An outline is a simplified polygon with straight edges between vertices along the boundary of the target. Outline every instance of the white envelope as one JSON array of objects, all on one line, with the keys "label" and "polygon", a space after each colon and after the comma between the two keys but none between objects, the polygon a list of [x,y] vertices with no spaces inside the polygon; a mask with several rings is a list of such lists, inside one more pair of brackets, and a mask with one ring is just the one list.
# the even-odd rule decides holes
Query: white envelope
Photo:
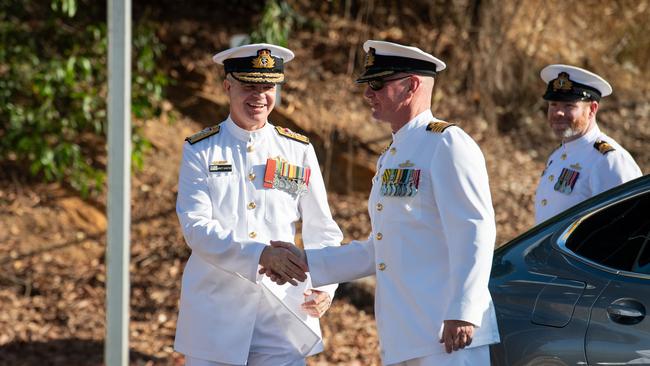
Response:
[{"label": "white envelope", "polygon": [[[321,340],[320,336],[316,333],[305,323],[306,315],[302,316],[298,314],[280,298],[281,294],[277,294],[272,290],[273,286],[271,288],[267,287],[266,281],[262,280],[261,282],[264,295],[271,306],[275,316],[279,319],[285,331],[285,336],[289,341],[303,356],[307,356],[310,352]],[[292,302],[292,297],[285,296],[285,300]]]}]

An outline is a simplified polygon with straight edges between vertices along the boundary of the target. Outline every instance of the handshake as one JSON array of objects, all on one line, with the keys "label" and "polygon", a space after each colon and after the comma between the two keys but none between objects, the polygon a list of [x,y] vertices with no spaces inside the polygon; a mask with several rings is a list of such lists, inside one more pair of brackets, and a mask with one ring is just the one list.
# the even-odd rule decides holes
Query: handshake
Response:
[{"label": "handshake", "polygon": [[271,246],[265,247],[260,257],[259,263],[261,267],[258,273],[267,275],[271,280],[279,285],[282,285],[288,282],[294,286],[298,286],[296,280],[303,282],[307,278],[306,274],[309,270],[306,255],[304,251],[293,244],[281,241],[271,241]]},{"label": "handshake", "polygon": [[[259,263],[262,267],[258,273],[267,275],[272,281],[279,285],[282,285],[288,282],[294,286],[298,286],[296,280],[302,282],[307,279],[306,273],[309,269],[305,252],[291,243],[279,241],[271,241],[271,246],[266,247],[261,254]],[[301,307],[306,313],[313,317],[319,318],[327,311],[331,304],[331,297],[327,292],[314,289],[309,289],[304,292],[305,300]]]}]

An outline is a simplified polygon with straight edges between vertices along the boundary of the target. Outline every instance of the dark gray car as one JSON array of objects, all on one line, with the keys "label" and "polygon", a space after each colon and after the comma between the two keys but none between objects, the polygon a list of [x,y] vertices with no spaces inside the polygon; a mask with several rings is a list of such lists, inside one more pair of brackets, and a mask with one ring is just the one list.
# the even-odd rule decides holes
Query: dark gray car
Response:
[{"label": "dark gray car", "polygon": [[490,290],[496,307],[501,343],[491,347],[492,365],[650,365],[650,320],[646,316],[650,303],[650,175],[642,177],[594,197],[535,227],[495,251],[490,284]]}]

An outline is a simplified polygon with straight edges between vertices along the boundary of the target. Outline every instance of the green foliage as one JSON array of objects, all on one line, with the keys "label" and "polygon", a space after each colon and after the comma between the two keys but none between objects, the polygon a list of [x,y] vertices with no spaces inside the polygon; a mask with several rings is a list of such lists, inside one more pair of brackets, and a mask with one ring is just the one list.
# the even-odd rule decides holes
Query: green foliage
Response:
[{"label": "green foliage", "polygon": [[[0,157],[0,161],[13,160],[29,168],[30,173],[50,181],[67,181],[84,195],[101,190],[105,179],[105,138],[107,127],[106,97],[107,93],[107,38],[106,19],[99,7],[106,7],[105,3],[85,0],[52,0],[48,7],[43,1],[10,0],[0,3],[0,69]],[[132,107],[133,115],[138,118],[148,118],[160,113],[159,108],[167,78],[156,69],[156,60],[164,49],[156,38],[152,25],[140,22],[133,31]],[[135,167],[141,166],[144,152],[149,144],[134,127],[132,155]]]},{"label": "green foliage", "polygon": [[287,2],[283,0],[279,3],[274,0],[267,0],[262,16],[257,28],[251,34],[251,43],[257,43],[264,42],[286,47],[290,32],[296,22],[301,20],[296,13]]}]

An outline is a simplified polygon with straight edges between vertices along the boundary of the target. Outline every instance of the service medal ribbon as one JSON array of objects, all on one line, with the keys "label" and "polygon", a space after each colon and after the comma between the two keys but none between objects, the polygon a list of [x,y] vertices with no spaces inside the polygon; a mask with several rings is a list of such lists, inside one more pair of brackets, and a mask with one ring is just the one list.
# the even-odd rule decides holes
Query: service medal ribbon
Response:
[{"label": "service medal ribbon", "polygon": [[308,185],[311,171],[309,167],[302,167],[290,164],[284,160],[278,157],[279,158],[271,158],[267,159],[266,167],[263,186],[267,188],[273,188],[284,191],[293,195],[298,196],[307,192]]},{"label": "service medal ribbon", "polygon": [[554,186],[554,190],[564,194],[571,194],[576,183],[580,173],[577,171],[565,168],[563,168],[559,177],[557,181]]},{"label": "service medal ribbon", "polygon": [[385,196],[408,197],[416,196],[419,185],[420,169],[385,169],[382,175],[382,184],[380,190],[381,195]]}]

